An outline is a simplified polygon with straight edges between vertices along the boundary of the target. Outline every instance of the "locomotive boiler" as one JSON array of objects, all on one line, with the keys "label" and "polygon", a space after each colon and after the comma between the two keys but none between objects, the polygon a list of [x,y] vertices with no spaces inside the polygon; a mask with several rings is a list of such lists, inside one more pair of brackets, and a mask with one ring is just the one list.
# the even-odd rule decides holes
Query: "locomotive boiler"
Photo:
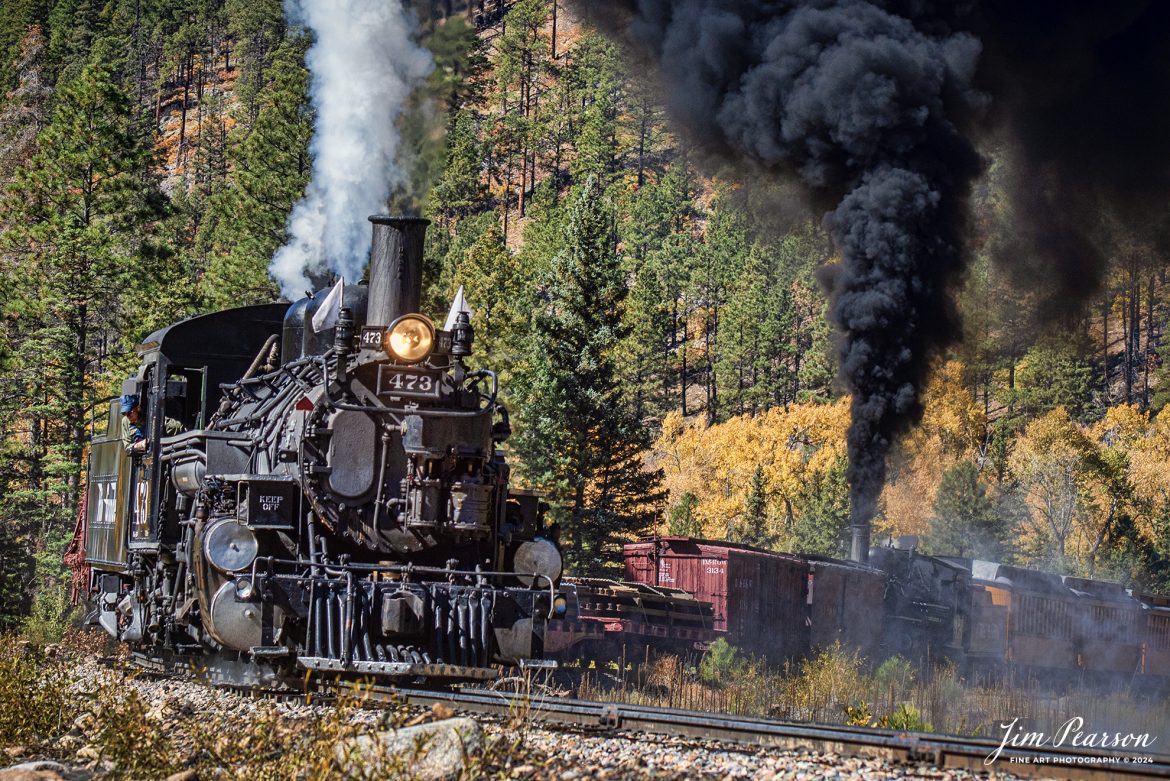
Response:
[{"label": "locomotive boiler", "polygon": [[467,679],[493,677],[502,665],[540,664],[545,624],[566,602],[558,593],[562,557],[555,543],[542,535],[543,506],[535,495],[509,489],[509,467],[498,447],[511,433],[494,372],[468,367],[474,337],[467,311],[455,311],[441,330],[419,311],[425,219],[372,217],[373,239],[367,285],[336,286],[292,303],[244,307],[186,319],[150,335],[138,348],[141,364],[122,392],[139,400],[146,449],[131,453],[123,444],[118,400],[93,435],[88,479],[86,549],[96,623],[149,656],[219,656],[246,667],[290,675],[316,670],[372,675]]}]

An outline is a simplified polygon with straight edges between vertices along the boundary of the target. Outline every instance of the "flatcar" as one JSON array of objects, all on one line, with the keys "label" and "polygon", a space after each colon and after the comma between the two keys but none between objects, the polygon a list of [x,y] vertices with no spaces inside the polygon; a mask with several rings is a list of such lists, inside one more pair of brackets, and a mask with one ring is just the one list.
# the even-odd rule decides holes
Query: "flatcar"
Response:
[{"label": "flatcar", "polygon": [[669,654],[686,657],[701,654],[720,634],[714,629],[713,605],[682,590],[633,582],[617,582],[612,580],[568,578],[561,584],[567,603],[564,611],[548,623],[544,645],[545,651],[552,659],[597,664],[646,661],[651,654]]}]

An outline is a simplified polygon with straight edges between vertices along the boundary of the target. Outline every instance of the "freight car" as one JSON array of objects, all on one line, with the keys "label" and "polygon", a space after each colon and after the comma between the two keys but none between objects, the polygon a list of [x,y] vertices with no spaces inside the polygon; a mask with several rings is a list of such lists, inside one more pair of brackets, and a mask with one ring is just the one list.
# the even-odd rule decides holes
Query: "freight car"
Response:
[{"label": "freight car", "polygon": [[1145,675],[1162,676],[1170,676],[1170,597],[1156,595],[1145,593],[1137,593],[1136,597],[1141,604],[1144,616],[1142,622],[1145,630],[1143,650],[1142,671]]},{"label": "freight car", "polygon": [[[711,638],[719,637],[774,664],[797,659],[837,642],[874,662],[896,654],[926,664],[946,660],[975,677],[1027,677],[1052,682],[1116,683],[1140,675],[1157,682],[1170,675],[1170,598],[1128,592],[1118,584],[1082,578],[1063,577],[1012,566],[967,559],[920,555],[912,537],[871,549],[869,566],[815,556],[773,552],[731,543],[679,537],[658,537],[625,545],[626,578],[661,593],[654,612],[669,616],[677,599],[711,605]],[[620,623],[610,622],[609,645],[627,645],[627,658],[636,658],[651,650],[677,653],[679,648],[702,649],[709,641],[662,626],[657,637],[627,635]],[[570,657],[583,648],[574,640],[559,643],[558,653]],[[591,617],[601,624],[617,616],[602,610]]]},{"label": "freight car", "polygon": [[610,580],[569,578],[563,582],[562,589],[566,598],[565,610],[547,624],[544,646],[546,654],[555,659],[600,664],[645,661],[651,653],[684,656],[703,652],[719,634],[714,628],[712,605],[681,590],[632,582],[618,582]]},{"label": "freight car", "polygon": [[866,566],[819,557],[769,552],[743,545],[678,537],[661,537],[624,546],[626,575],[630,580],[657,587],[676,587],[713,606],[714,631],[737,647],[777,662],[802,658],[814,647],[826,647],[838,641],[871,657],[877,653],[881,636],[885,578],[880,571]]},{"label": "freight car", "polygon": [[244,307],[185,320],[151,334],[138,349],[141,363],[94,432],[88,473],[84,538],[95,623],[148,658],[195,658],[202,664],[228,663],[250,675],[298,681],[306,671],[436,679],[491,678],[505,665],[541,664],[546,621],[566,604],[559,588],[561,552],[543,533],[540,500],[509,488],[509,467],[498,447],[511,433],[494,372],[465,366],[474,339],[467,312],[456,311],[442,331],[419,311],[424,219],[374,217],[368,286],[333,287],[293,303]]}]

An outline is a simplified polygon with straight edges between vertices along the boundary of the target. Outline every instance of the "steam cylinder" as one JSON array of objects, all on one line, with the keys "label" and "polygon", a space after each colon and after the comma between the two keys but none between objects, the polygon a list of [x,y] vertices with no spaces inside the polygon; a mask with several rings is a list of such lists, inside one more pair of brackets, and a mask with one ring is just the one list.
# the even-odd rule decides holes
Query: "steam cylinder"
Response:
[{"label": "steam cylinder", "polygon": [[373,234],[369,268],[369,292],[366,326],[386,326],[402,315],[420,311],[422,260],[425,233],[430,221],[422,218],[404,217],[372,216],[368,218],[373,224]]}]

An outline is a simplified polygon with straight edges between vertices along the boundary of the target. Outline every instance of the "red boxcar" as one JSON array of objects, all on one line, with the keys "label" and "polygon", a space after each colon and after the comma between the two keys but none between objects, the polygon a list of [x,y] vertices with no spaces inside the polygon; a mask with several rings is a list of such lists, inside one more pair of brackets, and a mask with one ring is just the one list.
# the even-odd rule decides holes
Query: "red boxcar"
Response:
[{"label": "red boxcar", "polygon": [[662,537],[625,545],[626,578],[650,585],[681,589],[713,605],[714,630],[725,633],[730,643],[751,653],[765,655],[772,664],[805,656],[811,647],[826,646],[837,640],[873,655],[880,634],[884,577],[879,571],[849,563],[760,550],[749,546],[679,537]]}]

